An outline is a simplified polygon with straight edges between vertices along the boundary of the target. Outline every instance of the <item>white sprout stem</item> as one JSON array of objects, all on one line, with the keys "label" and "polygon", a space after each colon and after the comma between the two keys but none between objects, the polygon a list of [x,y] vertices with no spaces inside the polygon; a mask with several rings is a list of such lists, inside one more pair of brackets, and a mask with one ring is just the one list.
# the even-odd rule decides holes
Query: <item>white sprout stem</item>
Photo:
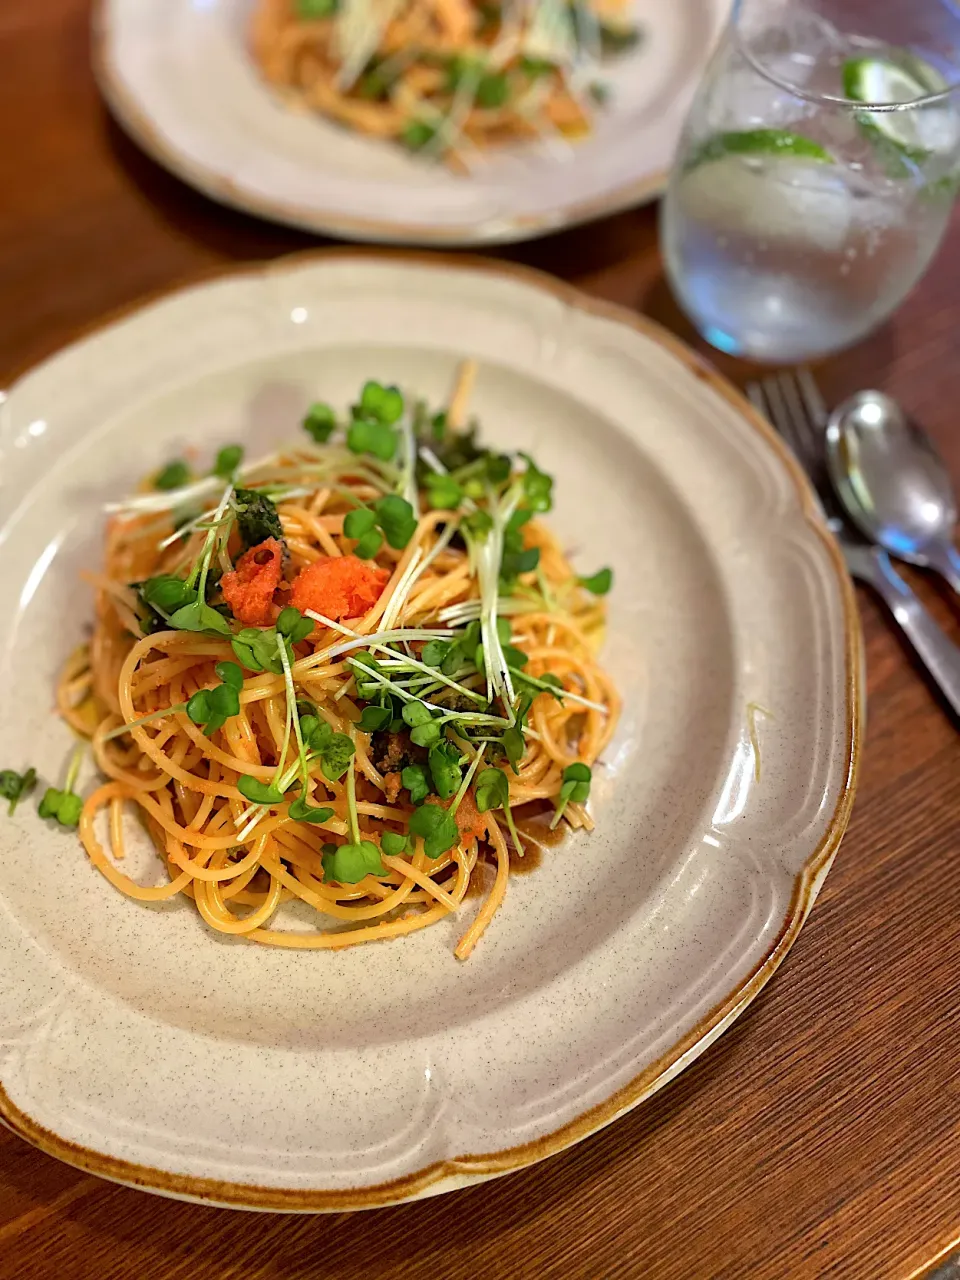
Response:
[{"label": "white sprout stem", "polygon": [[309,776],[299,717],[296,711],[296,693],[291,666],[285,643],[278,634],[278,646],[283,670],[288,716],[292,713],[292,722],[297,745],[298,761],[298,771],[302,773],[303,785],[302,800],[306,802]]},{"label": "white sprout stem", "polygon": [[[234,490],[234,485],[232,479],[227,485],[213,516],[197,566],[198,598],[202,604],[205,593],[206,579],[220,532],[220,526],[223,522],[223,517]],[[188,582],[192,582],[194,578],[194,572],[191,572]]]},{"label": "white sprout stem", "polygon": [[[397,659],[403,669],[412,668],[427,676],[433,681],[438,682],[467,697],[481,703],[486,701],[482,695],[468,689],[440,671],[412,657]],[[392,655],[392,651],[384,644],[377,644],[372,646],[381,652],[385,652]]]},{"label": "white sprout stem", "polygon": [[499,594],[499,576],[503,550],[503,530],[519,503],[521,492],[519,488],[496,509],[492,528],[480,544],[477,555],[477,565],[482,609],[480,617],[487,682],[488,702],[496,692],[511,708],[515,697],[513,685],[496,628]]},{"label": "white sprout stem", "polygon": [[534,684],[538,691],[550,693],[562,700],[567,698],[572,702],[605,715],[608,714],[608,708],[596,702],[561,687],[557,687],[542,681],[535,677],[529,676],[520,669],[512,669],[523,681]]},{"label": "white sprout stem", "polygon": [[123,724],[103,736],[101,741],[106,742],[123,735],[133,729],[143,725],[169,716],[178,712],[185,712],[187,703],[183,702],[148,714],[132,722]]},{"label": "white sprout stem", "polygon": [[426,557],[419,561],[420,552],[419,548],[412,559],[411,563],[398,586],[384,616],[384,623],[393,627],[401,610],[405,605],[414,586],[419,578],[447,547],[457,530],[458,525],[448,524]]},{"label": "white sprout stem", "polygon": [[[356,771],[352,761],[348,771],[346,788],[347,792],[348,817],[351,839],[354,844],[360,844],[360,834],[356,798]],[[349,736],[355,747],[355,730],[351,724]]]},{"label": "white sprout stem", "polygon": [[[410,629],[386,630],[366,636],[358,636],[342,644],[338,644],[328,651],[327,656],[334,658],[352,649],[366,645],[383,649],[387,643],[414,640],[448,639],[454,636],[455,632],[449,628],[425,629]],[[312,616],[308,610],[308,616]]]},{"label": "white sprout stem", "polygon": [[436,474],[444,475],[448,474],[447,468],[441,463],[434,452],[429,446],[421,444],[419,447],[419,455]]},{"label": "white sprout stem", "polygon": [[481,763],[487,744],[486,740],[481,743],[479,748],[476,752],[472,761],[450,808],[451,815],[455,815]]},{"label": "white sprout stem", "polygon": [[408,565],[397,584],[390,601],[383,615],[383,622],[384,628],[393,628],[396,622],[406,594],[406,585],[416,571],[423,554],[421,548],[416,547]]},{"label": "white sprout stem", "polygon": [[401,439],[403,443],[404,461],[399,486],[402,496],[412,507],[414,515],[419,522],[420,515],[419,495],[415,472],[417,453],[412,423],[407,414],[399,426]]},{"label": "white sprout stem", "polygon": [[418,697],[379,672],[353,659],[348,659],[356,677],[360,675],[363,681],[371,680],[384,686],[407,702],[417,702],[438,713],[447,720],[473,724],[491,724],[509,727],[512,722],[503,718],[480,713],[466,712],[467,713],[454,712],[443,706]]}]

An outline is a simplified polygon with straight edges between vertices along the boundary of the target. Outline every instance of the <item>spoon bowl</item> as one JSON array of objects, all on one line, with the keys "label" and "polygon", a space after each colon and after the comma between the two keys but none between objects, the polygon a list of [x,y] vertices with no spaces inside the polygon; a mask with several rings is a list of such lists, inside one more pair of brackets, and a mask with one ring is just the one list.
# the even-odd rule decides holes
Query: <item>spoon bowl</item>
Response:
[{"label": "spoon bowl", "polygon": [[894,556],[939,573],[960,593],[960,559],[951,541],[957,517],[957,503],[948,469],[921,428],[905,414],[897,402],[882,392],[867,389],[844,401],[830,416],[826,432],[826,456],[832,483],[845,509],[864,534]]}]

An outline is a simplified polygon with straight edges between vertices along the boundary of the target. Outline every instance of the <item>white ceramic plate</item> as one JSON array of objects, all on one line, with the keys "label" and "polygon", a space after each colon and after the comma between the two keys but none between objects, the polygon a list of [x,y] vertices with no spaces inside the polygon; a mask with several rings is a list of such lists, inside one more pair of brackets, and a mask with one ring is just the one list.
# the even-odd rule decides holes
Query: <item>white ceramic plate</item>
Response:
[{"label": "white ceramic plate", "polygon": [[634,0],[636,16],[649,34],[641,50],[618,63],[607,79],[614,89],[613,104],[602,116],[596,134],[559,160],[529,145],[497,154],[467,179],[405,154],[396,146],[363,138],[319,118],[291,114],[260,80],[246,48],[252,2],[245,0],[97,0],[94,28],[95,65],[102,90],[118,121],[160,163],[213,198],[270,219],[345,238],[414,244],[488,244],[521,240],[607,214],[654,197],[662,189],[688,104],[731,0]]},{"label": "white ceramic plate", "polygon": [[[612,563],[616,575],[606,659],[625,696],[625,715],[594,786],[595,834],[562,842],[535,872],[511,880],[505,904],[467,964],[452,958],[456,921],[395,942],[329,953],[274,950],[212,934],[187,902],[146,907],[121,896],[90,866],[76,838],[40,823],[33,801],[0,822],[0,1114],[25,1137],[75,1165],[146,1188],[227,1204],[292,1209],[358,1208],[449,1189],[541,1159],[603,1125],[663,1084],[705,1048],[760,989],[793,941],[832,859],[850,810],[858,740],[858,630],[850,585],[795,466],[742,399],[651,323],[590,301],[541,275],[487,264],[346,253],[318,254],[183,290],[109,325],[24,376],[10,391],[4,418],[0,580],[7,608],[0,624],[6,767],[35,763],[44,781],[58,778],[70,736],[50,710],[55,674],[90,618],[90,593],[76,575],[99,562],[103,504],[188,442],[207,450],[234,438],[262,444],[288,435],[315,396],[346,403],[364,376],[377,376],[440,398],[462,354],[483,362],[474,403],[491,443],[529,449],[556,478],[555,524],[584,567]],[[750,740],[750,703],[768,709],[754,716],[760,760]],[[144,874],[158,874],[153,855],[139,854]]]}]

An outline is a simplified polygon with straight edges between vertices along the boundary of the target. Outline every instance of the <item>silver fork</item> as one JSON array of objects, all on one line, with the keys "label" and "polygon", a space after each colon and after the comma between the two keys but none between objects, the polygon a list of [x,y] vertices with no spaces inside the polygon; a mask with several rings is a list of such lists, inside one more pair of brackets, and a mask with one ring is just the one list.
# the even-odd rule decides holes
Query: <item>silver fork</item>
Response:
[{"label": "silver fork", "polygon": [[785,371],[749,385],[746,393],[756,409],[769,420],[792,450],[813,484],[828,525],[837,540],[851,576],[873,588],[889,608],[891,614],[956,716],[960,717],[960,648],[941,629],[904,579],[895,570],[887,553],[875,544],[865,541],[849,522],[831,486],[827,470],[824,443],[827,411],[811,373],[805,369],[792,373]]}]

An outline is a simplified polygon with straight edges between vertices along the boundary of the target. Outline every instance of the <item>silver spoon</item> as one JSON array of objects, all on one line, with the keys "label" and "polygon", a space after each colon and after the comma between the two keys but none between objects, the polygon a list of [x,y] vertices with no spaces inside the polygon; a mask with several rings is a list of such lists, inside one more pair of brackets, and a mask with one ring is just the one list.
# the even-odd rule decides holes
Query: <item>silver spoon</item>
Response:
[{"label": "silver spoon", "polygon": [[904,414],[898,403],[880,391],[866,390],[844,401],[830,416],[826,434],[827,460],[832,482],[847,511],[868,539],[879,544],[891,555],[936,572],[960,595],[960,556],[953,544],[953,531],[957,518],[957,505],[948,470],[922,429]]}]

